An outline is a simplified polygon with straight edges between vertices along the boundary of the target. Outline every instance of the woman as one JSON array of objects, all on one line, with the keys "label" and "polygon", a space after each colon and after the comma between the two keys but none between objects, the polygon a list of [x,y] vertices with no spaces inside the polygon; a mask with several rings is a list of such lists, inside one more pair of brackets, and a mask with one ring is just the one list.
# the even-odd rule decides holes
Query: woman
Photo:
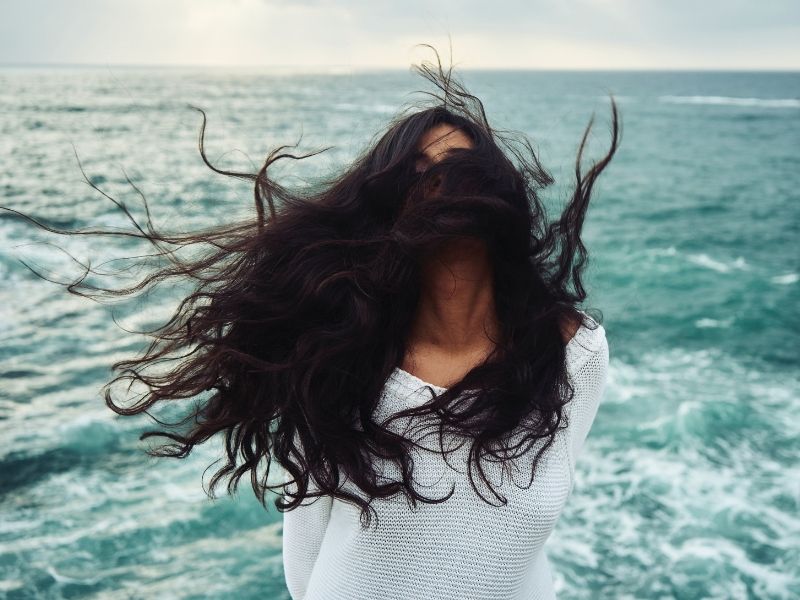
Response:
[{"label": "woman", "polygon": [[[606,381],[608,349],[603,325],[575,306],[587,297],[579,279],[587,257],[580,235],[593,184],[615,153],[619,136],[616,106],[612,98],[612,143],[609,153],[582,175],[581,160],[591,121],[578,150],[575,191],[562,216],[550,224],[537,191],[553,182],[528,143],[490,128],[480,101],[440,66],[425,63],[416,70],[439,88],[433,105],[396,118],[379,140],[340,175],[309,190],[291,191],[268,177],[267,169],[281,158],[308,159],[274,150],[256,175],[219,170],[207,161],[203,147],[205,113],[200,138],[201,156],[214,171],[255,181],[255,218],[191,234],[166,234],[147,222],[142,226],[124,205],[112,199],[133,223],[135,230],[63,231],[36,224],[59,233],[134,237],[153,246],[151,257],[168,262],[128,288],[97,287],[81,277],[67,288],[72,293],[90,296],[135,295],[166,281],[188,279],[196,283],[167,323],[149,334],[154,339],[144,355],[115,364],[120,373],[105,390],[106,404],[120,415],[137,415],[169,400],[194,399],[182,420],[140,437],[163,436],[173,441],[148,452],[156,456],[182,457],[217,433],[224,432],[227,463],[212,477],[211,490],[226,476],[230,493],[248,471],[254,492],[266,507],[266,490],[281,491],[274,505],[283,512],[285,577],[292,598],[553,598],[552,580],[543,546],[571,491],[576,461],[595,416]],[[113,383],[142,383],[144,392],[131,406],[123,406],[112,397]],[[283,480],[268,479],[273,459],[278,462]],[[182,249],[206,248],[187,259]]]}]

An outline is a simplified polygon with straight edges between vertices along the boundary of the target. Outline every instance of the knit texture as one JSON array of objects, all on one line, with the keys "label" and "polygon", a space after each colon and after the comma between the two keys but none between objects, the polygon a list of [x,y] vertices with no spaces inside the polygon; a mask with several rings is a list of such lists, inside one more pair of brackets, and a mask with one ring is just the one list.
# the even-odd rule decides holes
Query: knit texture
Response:
[{"label": "knit texture", "polygon": [[[414,488],[428,498],[442,498],[455,486],[453,496],[443,503],[410,505],[404,495],[372,501],[379,518],[362,531],[357,507],[326,496],[309,499],[293,510],[283,513],[283,560],[286,583],[293,600],[484,600],[542,600],[555,598],[552,573],[544,547],[573,489],[575,466],[598,410],[607,380],[609,352],[604,328],[584,313],[595,329],[581,325],[566,347],[567,371],[576,395],[566,406],[567,426],[559,431],[535,468],[533,484],[529,486],[533,454],[545,443],[541,439],[524,456],[514,460],[512,473],[484,457],[486,476],[495,491],[508,501],[503,506],[473,469],[475,484],[492,506],[480,498],[470,484],[467,472],[469,443],[444,457],[439,450],[435,425],[419,433],[420,417],[398,419],[389,427],[406,433],[413,424],[417,442],[424,447],[412,449]],[[431,398],[428,385],[438,394],[445,391],[397,367],[386,382],[375,417],[382,420],[408,405],[424,403]],[[399,480],[399,473],[393,463],[377,465],[380,475]],[[345,488],[365,499],[363,492],[345,482]]]}]

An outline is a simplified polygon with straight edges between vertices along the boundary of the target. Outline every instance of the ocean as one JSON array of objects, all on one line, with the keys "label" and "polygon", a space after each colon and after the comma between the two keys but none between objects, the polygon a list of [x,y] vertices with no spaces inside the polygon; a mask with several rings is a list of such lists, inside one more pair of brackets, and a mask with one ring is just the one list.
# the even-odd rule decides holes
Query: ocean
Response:
[{"label": "ocean", "polygon": [[[585,308],[600,309],[611,352],[608,388],[578,465],[573,493],[547,545],[559,598],[775,598],[800,598],[800,72],[590,72],[464,71],[460,78],[484,103],[492,126],[526,133],[557,182],[544,193],[553,218],[572,190],[576,149],[590,116],[596,115],[584,166],[603,155],[609,141],[610,93],[618,100],[623,130],[619,152],[596,185],[584,227],[584,240],[590,254]],[[158,324],[177,295],[171,288],[146,303],[93,304],[31,274],[23,260],[59,282],[74,278],[82,268],[56,246],[95,266],[139,248],[125,240],[48,234],[0,210],[0,598],[182,598],[289,599],[282,573],[280,512],[260,506],[246,479],[233,497],[221,485],[212,501],[204,490],[223,443],[212,440],[184,460],[149,458],[137,436],[154,425],[147,417],[119,417],[106,407],[100,394],[113,362],[140,352],[145,340],[122,329]],[[202,108],[208,115],[205,150],[216,167],[254,172],[272,148],[301,141],[298,153],[333,147],[316,157],[277,167],[274,174],[291,187],[330,173],[354,158],[402,106],[424,102],[429,83],[409,70],[317,74],[213,68],[76,67],[7,67],[0,68],[0,203],[61,227],[127,227],[118,209],[83,180],[78,161],[92,182],[142,215],[126,175],[146,194],[157,224],[187,231],[254,213],[249,183],[215,174],[202,163],[197,147]]]}]

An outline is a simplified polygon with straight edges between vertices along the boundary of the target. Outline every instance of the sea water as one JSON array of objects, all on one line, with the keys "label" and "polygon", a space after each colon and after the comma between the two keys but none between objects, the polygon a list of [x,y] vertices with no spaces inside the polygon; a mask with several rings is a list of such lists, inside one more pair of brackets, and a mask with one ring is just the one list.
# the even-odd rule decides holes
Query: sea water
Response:
[{"label": "sea water", "polygon": [[[798,365],[800,342],[800,74],[728,72],[462,72],[465,85],[483,100],[492,126],[526,134],[557,183],[543,193],[553,218],[571,194],[579,139],[592,114],[595,118],[583,170],[607,150],[611,93],[618,102],[624,131],[618,154],[596,185],[582,234],[590,254],[585,307],[601,309],[610,347],[609,385],[576,472],[576,488],[547,546],[560,598],[800,598],[800,403]],[[147,458],[138,434],[156,425],[146,417],[119,417],[105,406],[100,392],[114,362],[142,350],[145,338],[121,330],[157,324],[166,317],[178,292],[168,289],[142,305],[93,304],[31,274],[22,261],[54,280],[68,281],[81,273],[80,260],[111,271],[137,246],[121,238],[61,237],[46,233],[4,211],[0,215],[0,596],[11,598],[288,598],[281,569],[281,514],[256,502],[246,476],[236,496],[206,497],[207,467],[221,456],[222,441],[211,441],[184,460]],[[430,84],[410,72],[275,73],[250,69],[105,68],[3,68],[0,73],[0,204],[34,215],[53,227],[130,227],[119,210],[82,178],[81,166],[91,182],[141,216],[141,204],[127,177],[148,197],[156,224],[183,232],[253,215],[250,184],[215,174],[203,164],[196,146],[202,116],[188,105],[207,111],[206,153],[218,168],[255,172],[271,148],[300,141],[297,153],[332,148],[308,160],[276,165],[273,174],[290,187],[339,170],[358,154],[402,107],[423,101]]]}]

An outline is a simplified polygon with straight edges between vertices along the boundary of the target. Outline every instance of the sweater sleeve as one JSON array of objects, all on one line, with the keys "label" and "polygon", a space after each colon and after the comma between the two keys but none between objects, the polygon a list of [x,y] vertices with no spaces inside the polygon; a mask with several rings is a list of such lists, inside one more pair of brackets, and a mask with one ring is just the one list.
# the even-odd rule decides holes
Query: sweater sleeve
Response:
[{"label": "sweater sleeve", "polygon": [[[317,558],[328,523],[332,506],[332,496],[321,496],[303,500],[301,504],[292,510],[283,512],[282,552],[285,581],[292,600],[302,600],[305,595],[315,562]],[[309,481],[309,490],[318,490],[314,483]],[[290,483],[288,491],[295,492],[297,487]],[[289,481],[290,476],[285,472],[284,482]]]},{"label": "sweater sleeve", "polygon": [[607,384],[609,359],[609,349],[605,331],[602,326],[593,332],[593,345],[591,351],[574,374],[573,379],[573,386],[575,394],[571,402],[570,417],[570,445],[571,465],[573,469],[583,449],[584,445],[594,421]]}]

